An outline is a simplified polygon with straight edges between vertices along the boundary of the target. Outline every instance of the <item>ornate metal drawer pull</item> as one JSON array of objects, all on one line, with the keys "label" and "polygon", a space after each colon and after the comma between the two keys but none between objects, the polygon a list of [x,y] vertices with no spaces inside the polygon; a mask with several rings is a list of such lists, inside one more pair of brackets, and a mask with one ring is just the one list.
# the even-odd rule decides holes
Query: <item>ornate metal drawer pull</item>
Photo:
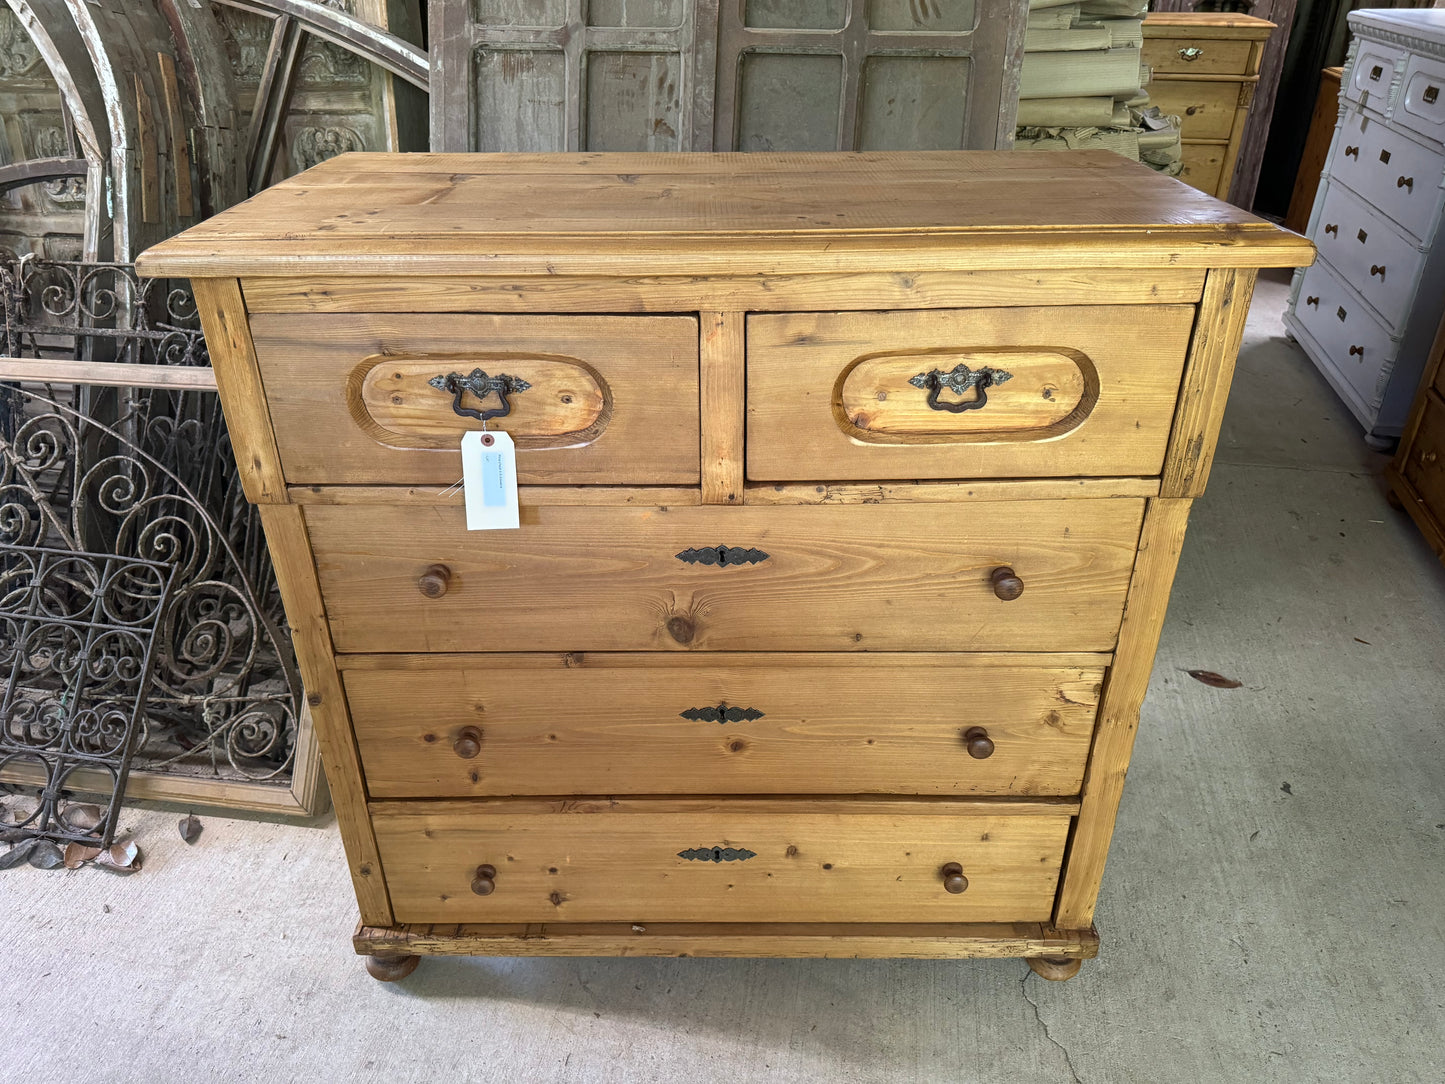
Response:
[{"label": "ornate metal drawer pull", "polygon": [[1364,353],[1364,348],[1357,345],[1351,345],[1349,348],[1349,353],[1351,356],[1358,355],[1363,359]]},{"label": "ornate metal drawer pull", "polygon": [[690,548],[675,554],[676,558],[686,563],[716,566],[755,564],[767,560],[770,554],[755,548],[745,548],[720,545],[714,547]]},{"label": "ornate metal drawer pull", "polygon": [[1327,234],[1333,234],[1338,236],[1338,224],[1326,224],[1323,231]]},{"label": "ornate metal drawer pull", "polygon": [[1381,280],[1383,282],[1385,278],[1385,265],[1372,265],[1370,272],[1370,276],[1378,276]]},{"label": "ornate metal drawer pull", "polygon": [[[1012,374],[1004,370],[985,367],[975,371],[965,364],[961,363],[947,373],[937,369],[918,374],[909,381],[910,385],[930,391],[926,403],[931,409],[959,413],[984,407],[987,402],[987,389],[1005,382],[1012,378]],[[977,395],[976,399],[951,403],[939,402],[939,396],[944,387],[960,396],[970,389],[976,389]]]},{"label": "ornate metal drawer pull", "polygon": [[1354,158],[1358,161],[1359,150],[1358,146],[1347,146],[1344,152],[1345,156]]},{"label": "ornate metal drawer pull", "polygon": [[1405,188],[1413,194],[1413,177],[1406,177],[1402,175],[1397,180],[1397,188]]},{"label": "ornate metal drawer pull", "polygon": [[736,861],[745,861],[756,856],[756,852],[743,848],[723,847],[715,846],[710,848],[704,847],[688,849],[678,852],[678,857],[691,861],[701,861],[717,863]]},{"label": "ornate metal drawer pull", "polygon": [[1313,306],[1318,307],[1320,298],[1317,296],[1308,296],[1305,303],[1309,306]]},{"label": "ornate metal drawer pull", "polygon": [[1200,58],[1204,55],[1204,51],[1200,48],[1196,47],[1186,47],[1178,49],[1178,54],[1180,58],[1187,62],[1193,62]]},{"label": "ornate metal drawer pull", "polygon": [[695,721],[704,721],[725,724],[730,722],[751,721],[765,717],[764,713],[755,709],[720,704],[716,706],[710,706],[690,708],[680,713],[680,717]]},{"label": "ornate metal drawer pull", "polygon": [[[494,418],[507,416],[511,410],[511,403],[506,396],[523,392],[531,387],[529,382],[504,373],[492,377],[478,367],[467,375],[453,372],[431,378],[428,382],[431,386],[454,395],[452,407],[456,414],[484,421]],[[489,394],[496,393],[501,405],[498,409],[478,410],[462,405],[463,393],[469,391],[479,400],[484,400]]]}]

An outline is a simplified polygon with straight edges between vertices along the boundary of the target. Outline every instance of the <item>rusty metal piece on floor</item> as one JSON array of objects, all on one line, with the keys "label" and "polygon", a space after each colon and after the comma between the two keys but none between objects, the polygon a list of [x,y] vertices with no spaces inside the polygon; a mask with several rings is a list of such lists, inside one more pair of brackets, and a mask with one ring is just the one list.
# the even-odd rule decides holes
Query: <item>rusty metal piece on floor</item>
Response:
[{"label": "rusty metal piece on floor", "polygon": [[[12,839],[36,838],[108,847],[112,840],[138,731],[152,683],[156,630],[167,611],[175,567],[162,562],[80,551],[0,544],[0,769],[18,769],[39,782],[32,787],[0,783],[0,789],[21,799],[6,806],[11,818],[4,831]],[[94,794],[96,777],[106,780],[108,801],[99,820],[66,816],[75,791],[74,774],[83,771],[89,779],[84,791]]]}]

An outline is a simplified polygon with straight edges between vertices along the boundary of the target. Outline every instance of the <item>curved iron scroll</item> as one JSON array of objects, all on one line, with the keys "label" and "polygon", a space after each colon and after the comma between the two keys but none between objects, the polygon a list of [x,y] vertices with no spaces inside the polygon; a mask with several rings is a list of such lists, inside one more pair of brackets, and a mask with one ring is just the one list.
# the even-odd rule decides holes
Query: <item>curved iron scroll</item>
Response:
[{"label": "curved iron scroll", "polygon": [[[987,403],[987,389],[1003,383],[1012,378],[1012,374],[1007,371],[986,366],[976,370],[960,362],[954,369],[946,373],[937,369],[918,374],[909,381],[912,386],[928,390],[927,404],[931,409],[959,413],[983,408]],[[952,403],[940,402],[939,395],[946,388],[959,396],[971,389],[976,389],[977,398]]]}]

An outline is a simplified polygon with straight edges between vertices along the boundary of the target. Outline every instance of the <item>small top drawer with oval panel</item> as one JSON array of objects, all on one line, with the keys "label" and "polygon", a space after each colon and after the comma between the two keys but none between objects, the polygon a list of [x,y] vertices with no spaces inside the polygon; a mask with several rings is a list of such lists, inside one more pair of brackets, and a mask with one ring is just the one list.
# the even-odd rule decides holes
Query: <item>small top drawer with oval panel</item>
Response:
[{"label": "small top drawer with oval panel", "polygon": [[699,480],[698,324],[692,316],[521,316],[381,314],[255,314],[250,325],[285,476],[291,484],[452,484],[461,478],[460,439],[465,432],[490,426],[507,431],[516,442],[518,478],[522,484],[687,484]]},{"label": "small top drawer with oval panel", "polygon": [[1152,475],[1161,470],[1194,314],[1190,306],[1101,306],[1073,308],[1010,308],[870,313],[778,314],[751,316],[748,321],[747,475],[756,480],[929,479],[990,477]]},{"label": "small top drawer with oval panel", "polygon": [[1422,135],[1436,144],[1445,139],[1445,62],[1428,57],[1412,55],[1407,63],[1397,104],[1391,117],[1394,121]]},{"label": "small top drawer with oval panel", "polygon": [[1405,66],[1407,53],[1402,49],[1380,42],[1361,40],[1350,76],[1342,88],[1342,96],[1349,101],[1356,102],[1381,114],[1387,112],[1399,83],[1399,76]]}]

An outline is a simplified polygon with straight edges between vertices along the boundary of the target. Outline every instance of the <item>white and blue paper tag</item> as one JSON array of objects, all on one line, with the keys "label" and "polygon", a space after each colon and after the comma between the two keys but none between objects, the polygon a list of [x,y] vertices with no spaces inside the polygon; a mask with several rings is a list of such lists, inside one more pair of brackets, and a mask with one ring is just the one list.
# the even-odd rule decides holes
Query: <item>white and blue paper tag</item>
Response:
[{"label": "white and blue paper tag", "polygon": [[464,434],[461,445],[467,530],[515,529],[519,527],[519,506],[514,442],[506,432],[471,432]]}]

